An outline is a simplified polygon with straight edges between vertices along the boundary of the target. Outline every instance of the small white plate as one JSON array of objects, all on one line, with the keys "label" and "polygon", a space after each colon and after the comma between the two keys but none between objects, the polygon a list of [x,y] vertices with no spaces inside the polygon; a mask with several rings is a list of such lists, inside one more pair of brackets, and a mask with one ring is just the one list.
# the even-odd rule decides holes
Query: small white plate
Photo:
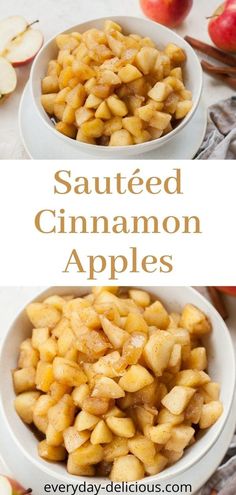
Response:
[{"label": "small white plate", "polygon": [[[5,475],[11,472],[13,477],[17,479],[24,486],[32,488],[34,495],[39,495],[44,493],[44,485],[50,483],[55,485],[58,484],[58,480],[44,475],[34,464],[30,463],[26,457],[23,457],[12,437],[9,432],[0,408],[0,436],[1,440],[0,449],[0,459],[4,459],[4,463],[9,468],[4,472],[3,462],[0,466]],[[177,485],[182,485],[191,484],[192,488],[192,495],[197,494],[197,492],[206,482],[212,475],[218,467],[226,452],[233,436],[235,429],[235,419],[236,397],[226,424],[221,434],[213,448],[205,456],[187,471],[176,477],[174,483]],[[164,482],[161,485],[163,495],[168,495],[164,487]],[[105,489],[99,492],[105,494]],[[68,495],[71,495],[72,491],[68,491]],[[158,475],[155,482],[158,483]]]},{"label": "small white plate", "polygon": [[[51,132],[43,123],[36,111],[34,107],[28,84],[27,83],[22,97],[19,110],[19,124],[21,137],[26,150],[31,159],[78,159],[83,160],[92,158],[92,156],[77,151],[69,141],[65,144],[62,140]],[[172,141],[153,151],[143,154],[138,155],[138,159],[192,159],[197,152],[203,140],[205,134],[207,122],[207,113],[203,101],[201,101],[199,107],[191,121]]]}]

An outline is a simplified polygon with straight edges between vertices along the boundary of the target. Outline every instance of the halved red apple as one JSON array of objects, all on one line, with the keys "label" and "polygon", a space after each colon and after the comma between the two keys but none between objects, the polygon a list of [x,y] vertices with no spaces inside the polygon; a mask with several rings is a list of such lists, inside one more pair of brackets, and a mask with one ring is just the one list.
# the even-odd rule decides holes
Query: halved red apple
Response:
[{"label": "halved red apple", "polygon": [[3,495],[24,495],[28,494],[32,491],[31,490],[27,490],[22,487],[17,481],[11,479],[11,478],[1,475],[0,476],[0,494]]},{"label": "halved red apple", "polygon": [[25,19],[19,16],[13,16],[5,19],[0,22],[0,55],[6,58],[14,66],[20,66],[28,63],[32,61],[40,49],[43,43],[43,36],[40,30],[32,29]]},{"label": "halved red apple", "polygon": [[15,90],[17,83],[17,78],[15,69],[14,69],[9,61],[2,57],[0,57],[0,103],[9,95]]}]

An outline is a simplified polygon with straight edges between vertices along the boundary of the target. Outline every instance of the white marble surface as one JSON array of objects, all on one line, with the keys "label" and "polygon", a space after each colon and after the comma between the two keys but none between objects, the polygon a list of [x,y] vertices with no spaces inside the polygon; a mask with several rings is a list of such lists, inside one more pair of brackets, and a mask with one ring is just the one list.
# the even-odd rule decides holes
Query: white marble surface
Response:
[{"label": "white marble surface", "polygon": [[[58,32],[63,30],[72,25],[88,19],[105,16],[122,15],[143,16],[142,12],[139,6],[139,0],[8,0],[1,3],[1,18],[8,16],[17,14],[25,16],[30,23],[36,19],[40,19],[40,27],[44,34],[46,40]],[[0,108],[0,159],[19,159],[27,157],[20,140],[17,117],[19,104],[23,88],[28,79],[30,67],[28,66],[17,70],[18,76],[18,85],[17,90]],[[203,40],[209,41],[207,30],[207,22],[206,17],[211,15],[220,2],[220,0],[211,0],[207,2],[204,0],[194,0],[194,6],[188,18],[177,30],[183,36],[187,34],[191,35]],[[220,82],[213,79],[206,74],[204,77],[204,92],[205,100],[208,105],[215,102],[228,97],[234,92],[231,89],[225,86]]]}]

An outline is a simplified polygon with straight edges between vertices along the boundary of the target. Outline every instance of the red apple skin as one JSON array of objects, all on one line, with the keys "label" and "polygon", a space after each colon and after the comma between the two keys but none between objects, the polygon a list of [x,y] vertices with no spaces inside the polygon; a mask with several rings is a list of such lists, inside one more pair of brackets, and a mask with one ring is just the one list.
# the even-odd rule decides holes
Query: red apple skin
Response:
[{"label": "red apple skin", "polygon": [[228,0],[222,5],[218,8],[210,21],[208,27],[208,31],[211,38],[215,45],[222,50],[230,52],[236,53],[236,0]]},{"label": "red apple skin", "polygon": [[155,21],[166,26],[171,27],[175,27],[181,23],[185,19],[189,13],[191,9],[193,4],[193,0],[140,0],[140,4],[143,11],[146,16]]},{"label": "red apple skin", "polygon": [[12,487],[13,491],[13,495],[24,495],[26,491],[26,489],[21,486],[17,481],[12,479],[8,477],[6,477],[9,481]]},{"label": "red apple skin", "polygon": [[40,47],[36,53],[30,58],[26,60],[18,62],[16,62],[12,63],[13,67],[20,67],[31,63],[34,59],[41,49],[43,45],[44,41],[44,39],[42,39],[42,43]]},{"label": "red apple skin", "polygon": [[215,287],[222,292],[223,292],[229,295],[234,296],[236,297],[236,287],[228,287],[230,286],[226,287],[219,286]]}]

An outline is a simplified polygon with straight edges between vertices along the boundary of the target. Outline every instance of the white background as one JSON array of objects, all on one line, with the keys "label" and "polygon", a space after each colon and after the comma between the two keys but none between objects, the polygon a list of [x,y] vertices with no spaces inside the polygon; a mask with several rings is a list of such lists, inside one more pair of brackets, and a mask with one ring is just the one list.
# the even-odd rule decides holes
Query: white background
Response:
[{"label": "white background", "polygon": [[[71,26],[89,19],[98,17],[120,15],[143,16],[142,12],[139,6],[139,0],[8,0],[4,1],[2,0],[0,17],[3,18],[8,16],[17,14],[25,16],[29,23],[37,19],[41,20],[39,26],[43,32],[46,41],[57,33]],[[24,86],[27,81],[29,76],[30,66],[17,69],[18,79],[18,84],[17,91],[1,106],[0,115],[0,158],[13,159],[28,158],[21,142],[18,127],[17,115],[20,100]],[[204,41],[210,42],[207,30],[208,22],[207,17],[211,16],[220,3],[220,0],[194,0],[193,7],[185,22],[175,30],[182,36],[190,35],[195,37]],[[207,106],[218,101],[229,97],[234,94],[233,90],[218,80],[204,74],[204,86],[203,97]]]},{"label": "white background", "polygon": [[[1,225],[0,262],[1,285],[70,285],[87,284],[94,285],[94,281],[87,281],[88,275],[74,272],[69,274],[62,273],[72,250],[76,248],[83,262],[87,259],[87,255],[128,255],[130,246],[138,246],[139,256],[173,254],[174,270],[168,274],[158,272],[151,274],[141,272],[137,274],[127,272],[120,276],[118,283],[125,285],[235,285],[236,277],[235,246],[236,230],[234,200],[235,196],[236,173],[235,162],[185,162],[181,163],[149,161],[136,162],[132,161],[94,162],[86,161],[86,168],[83,162],[21,162],[6,162],[1,172],[0,200]],[[201,219],[202,235],[165,234],[119,235],[98,234],[50,235],[41,234],[34,228],[34,219],[37,211],[47,209],[56,209],[63,208],[72,215],[104,215],[111,217],[118,215],[155,215],[161,218],[170,215],[198,215]],[[141,177],[158,176],[164,178],[172,174],[175,166],[182,167],[182,188],[185,193],[181,196],[170,196],[164,193],[155,197],[147,193],[137,196],[131,194],[107,196],[79,196],[72,193],[62,196],[53,194],[55,171],[62,169],[71,170],[72,176],[115,175],[118,171],[129,178],[138,166]],[[100,284],[108,282],[109,275],[107,270],[95,282]]]}]

